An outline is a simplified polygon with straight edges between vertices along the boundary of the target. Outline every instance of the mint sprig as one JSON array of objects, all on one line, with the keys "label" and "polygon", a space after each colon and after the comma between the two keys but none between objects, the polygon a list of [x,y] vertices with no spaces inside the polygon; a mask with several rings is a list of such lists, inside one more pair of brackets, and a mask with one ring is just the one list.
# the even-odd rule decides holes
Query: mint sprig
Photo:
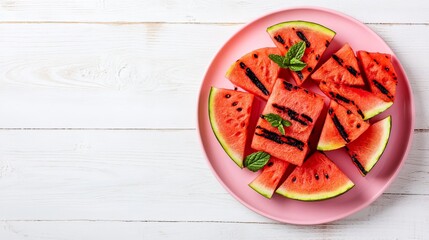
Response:
[{"label": "mint sprig", "polygon": [[301,59],[302,58],[304,54],[306,49],[306,45],[304,41],[301,41],[291,46],[287,52],[284,57],[280,55],[272,54],[269,55],[269,58],[277,64],[282,68],[288,68],[293,71],[300,71],[305,68],[306,64],[306,63],[302,62]]},{"label": "mint sprig", "polygon": [[282,118],[282,117],[276,114],[270,113],[268,114],[262,115],[262,117],[270,123],[272,127],[277,127],[279,131],[282,135],[285,135],[285,131],[284,127],[288,127],[291,126],[291,122]]},{"label": "mint sprig", "polygon": [[271,156],[268,153],[261,151],[257,152],[255,152],[247,156],[244,161],[244,166],[250,170],[251,171],[255,172],[259,170],[267,164]]}]

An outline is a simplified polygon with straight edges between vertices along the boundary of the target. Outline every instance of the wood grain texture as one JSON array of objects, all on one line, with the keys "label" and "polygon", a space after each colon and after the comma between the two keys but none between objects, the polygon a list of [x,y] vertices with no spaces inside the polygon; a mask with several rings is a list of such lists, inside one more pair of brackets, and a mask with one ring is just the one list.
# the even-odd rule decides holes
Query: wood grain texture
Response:
[{"label": "wood grain texture", "polygon": [[[205,71],[214,55],[222,45],[241,25],[181,24],[127,24],[123,25],[105,24],[0,24],[0,45],[4,50],[0,52],[0,116],[0,126],[6,128],[28,127],[33,128],[59,127],[112,128],[196,128],[196,101],[200,85]],[[429,37],[429,25],[376,25],[368,25],[379,33],[394,50],[405,68],[414,91],[416,103],[416,129],[428,129],[429,113],[425,109],[425,102],[429,101],[429,83],[426,78],[429,74],[429,48],[425,40]],[[149,115],[156,112],[156,118]]]},{"label": "wood grain texture", "polygon": [[[0,220],[70,220],[77,219],[100,220],[195,221],[273,222],[251,211],[243,206],[224,190],[214,177],[203,156],[194,130],[152,130],[140,131],[126,130],[94,131],[84,130],[3,130],[0,136]],[[405,211],[415,215],[415,221],[422,221],[427,213],[420,210],[429,208],[429,151],[427,147],[428,133],[416,133],[413,149],[398,177],[382,198],[356,216],[349,217],[347,221],[373,221],[372,211],[387,217],[380,220],[380,224],[389,217],[392,224],[401,220]]]},{"label": "wood grain texture", "polygon": [[21,22],[32,21],[63,21],[74,22],[78,21],[93,22],[114,22],[118,21],[135,22],[214,22],[218,23],[231,22],[247,22],[268,12],[295,6],[317,6],[335,9],[348,14],[365,22],[398,23],[429,23],[428,13],[429,8],[425,1],[417,0],[410,0],[406,2],[397,0],[389,1],[373,1],[369,0],[353,1],[329,0],[313,1],[309,0],[291,1],[274,0],[269,2],[245,0],[225,1],[209,0],[205,1],[191,0],[147,0],[143,1],[137,0],[63,0],[59,1],[53,0],[1,0],[0,5],[0,21],[17,21]]}]

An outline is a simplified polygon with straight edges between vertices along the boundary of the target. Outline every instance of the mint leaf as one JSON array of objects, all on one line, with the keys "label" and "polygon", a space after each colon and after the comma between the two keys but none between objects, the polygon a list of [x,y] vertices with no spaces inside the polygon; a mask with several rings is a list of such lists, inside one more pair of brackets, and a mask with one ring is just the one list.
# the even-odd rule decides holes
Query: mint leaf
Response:
[{"label": "mint leaf", "polygon": [[255,172],[259,170],[266,165],[270,158],[270,156],[268,153],[261,151],[257,152],[256,152],[249,155],[245,158],[244,163],[245,167],[249,169],[251,171]]},{"label": "mint leaf", "polygon": [[282,124],[283,126],[288,127],[292,125],[290,121],[282,119]]},{"label": "mint leaf", "polygon": [[284,57],[279,55],[274,54],[270,54],[268,57],[282,68],[288,68],[292,71],[300,71],[305,68],[306,64],[306,63],[302,62],[301,59],[302,58],[304,54],[306,49],[306,45],[304,41],[301,41],[291,46],[287,52]]},{"label": "mint leaf", "polygon": [[292,45],[286,54],[286,58],[288,58],[291,60],[294,58],[298,60],[300,60],[303,56],[305,52],[306,46],[305,42],[303,41],[301,41],[297,43],[293,45]]},{"label": "mint leaf", "polygon": [[290,62],[289,69],[291,69],[293,71],[300,71],[305,68],[306,64],[307,63],[305,63],[300,60],[293,58],[292,58]]},{"label": "mint leaf", "polygon": [[285,131],[284,127],[288,127],[291,126],[291,122],[282,118],[282,117],[276,114],[270,113],[269,114],[263,115],[262,116],[263,118],[271,124],[271,126],[276,127],[282,135],[285,135]]},{"label": "mint leaf", "polygon": [[282,68],[286,68],[285,67],[284,63],[283,65],[284,61],[284,57],[280,55],[272,54],[271,55],[270,53],[269,58],[277,64]]},{"label": "mint leaf", "polygon": [[283,126],[281,123],[278,127],[279,132],[283,135],[285,135],[285,131]]}]

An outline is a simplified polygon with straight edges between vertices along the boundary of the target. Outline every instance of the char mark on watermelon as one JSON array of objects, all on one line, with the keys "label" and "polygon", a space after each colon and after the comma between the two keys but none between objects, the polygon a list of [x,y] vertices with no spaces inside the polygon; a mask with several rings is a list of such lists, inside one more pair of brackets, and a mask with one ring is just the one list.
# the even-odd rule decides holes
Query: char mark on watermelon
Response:
[{"label": "char mark on watermelon", "polygon": [[263,94],[267,96],[270,94],[266,87],[264,85],[258,78],[253,71],[242,62],[239,63],[241,64],[239,64],[242,69],[245,69],[246,75],[251,81]]},{"label": "char mark on watermelon", "polygon": [[301,141],[290,136],[281,135],[271,131],[258,125],[256,128],[255,135],[257,135],[265,138],[275,142],[279,144],[286,144],[296,148],[302,151],[304,147],[305,143]]},{"label": "char mark on watermelon", "polygon": [[313,122],[312,118],[303,113],[300,114],[293,110],[293,109],[273,103],[272,105],[274,108],[279,110],[287,114],[292,120],[297,122],[301,124],[302,125],[307,126],[308,124],[308,122]]},{"label": "char mark on watermelon", "polygon": [[350,140],[348,136],[347,132],[346,132],[344,127],[339,120],[336,114],[335,115],[332,108],[330,108],[328,112],[332,119],[334,123],[334,124],[341,136],[346,142],[346,143],[350,142]]}]

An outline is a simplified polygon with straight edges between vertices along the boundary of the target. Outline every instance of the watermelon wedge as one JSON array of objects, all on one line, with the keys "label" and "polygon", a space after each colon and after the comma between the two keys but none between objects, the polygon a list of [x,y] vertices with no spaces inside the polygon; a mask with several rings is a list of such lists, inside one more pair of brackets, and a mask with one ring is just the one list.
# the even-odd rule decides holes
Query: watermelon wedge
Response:
[{"label": "watermelon wedge", "polygon": [[271,198],[274,192],[278,186],[281,179],[285,173],[289,163],[283,160],[278,159],[273,157],[271,157],[268,163],[264,167],[260,175],[249,184],[250,187],[262,195],[267,198]]},{"label": "watermelon wedge", "polygon": [[232,64],[226,74],[226,78],[230,80],[233,84],[266,100],[270,94],[275,81],[277,80],[280,68],[277,64],[270,60],[268,56],[271,54],[280,54],[280,51],[274,47],[269,48],[263,48],[255,50],[245,55]]},{"label": "watermelon wedge", "polygon": [[275,192],[289,198],[304,201],[313,201],[322,200],[335,197],[346,192],[354,186],[354,183],[329,159],[322,152],[316,152],[300,167],[298,166],[281,185]]},{"label": "watermelon wedge", "polygon": [[286,53],[291,46],[301,41],[306,42],[306,50],[301,60],[307,64],[306,68],[299,72],[290,71],[297,85],[301,85],[315,68],[321,57],[333,39],[336,33],[330,29],[316,23],[304,21],[290,21],[288,22],[284,22],[268,27],[267,31],[270,36],[283,55]]},{"label": "watermelon wedge", "polygon": [[393,102],[395,98],[396,92],[396,87],[398,83],[397,76],[391,60],[391,55],[383,53],[371,53],[364,51],[358,51],[357,55],[364,73],[367,79],[371,89],[371,91],[385,101],[389,102]]},{"label": "watermelon wedge", "polygon": [[345,108],[334,101],[331,101],[328,111],[328,114],[331,121],[329,121],[328,117],[324,124],[317,148],[319,150],[325,151],[334,150],[342,147],[358,138],[361,134],[367,130],[370,124],[361,119],[361,117],[357,116],[350,111]]},{"label": "watermelon wedge", "polygon": [[334,82],[340,84],[344,84],[356,86],[364,86],[365,84],[360,72],[358,63],[353,50],[347,42],[343,47],[331,56],[329,60],[324,63],[318,70],[311,75],[311,79],[318,81]]},{"label": "watermelon wedge", "polygon": [[245,147],[247,136],[247,129],[249,122],[254,96],[253,94],[231,90],[211,87],[209,98],[209,113],[210,123],[217,139],[223,148],[230,157],[239,167],[243,168],[243,163]]},{"label": "watermelon wedge", "polygon": [[301,165],[307,153],[308,149],[307,141],[322,110],[324,105],[324,101],[323,97],[307,90],[293,85],[280,78],[275,84],[271,95],[263,111],[263,115],[271,113],[277,114],[286,120],[290,121],[293,125],[285,128],[285,135],[282,135],[276,127],[274,127],[262,117],[258,121],[253,138],[251,147],[256,150],[264,151],[273,156],[289,162],[296,165]]},{"label": "watermelon wedge", "polygon": [[389,108],[394,102],[386,102],[373,93],[361,89],[343,85],[327,82],[322,81],[319,86],[322,91],[330,98],[354,113],[356,115],[360,116],[364,121],[375,116]]},{"label": "watermelon wedge", "polygon": [[358,168],[364,177],[376,164],[383,153],[387,145],[390,136],[391,128],[391,116],[389,116],[373,124],[357,139],[346,146],[346,149],[352,160]]}]

